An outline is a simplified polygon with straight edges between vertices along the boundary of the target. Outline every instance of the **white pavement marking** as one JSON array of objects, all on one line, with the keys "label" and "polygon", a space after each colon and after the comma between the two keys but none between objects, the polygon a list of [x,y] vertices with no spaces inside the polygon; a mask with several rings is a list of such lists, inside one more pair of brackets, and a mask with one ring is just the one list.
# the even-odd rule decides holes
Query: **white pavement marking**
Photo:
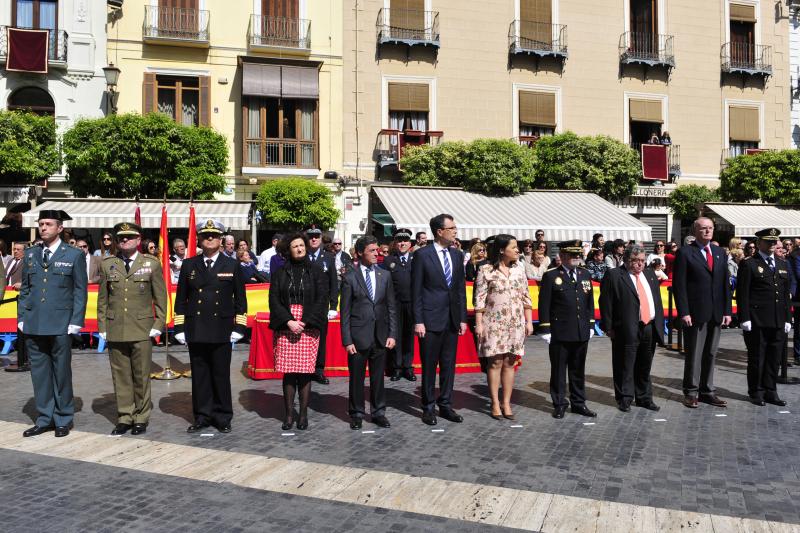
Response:
[{"label": "white pavement marking", "polygon": [[514,428],[523,428],[523,425],[519,424],[514,424],[516,425],[512,425],[509,427]]},{"label": "white pavement marking", "polygon": [[592,426],[596,424],[593,422],[584,422],[583,425],[586,426]]},{"label": "white pavement marking", "polygon": [[142,439],[121,439],[107,440],[105,435],[75,431],[66,439],[56,439],[49,435],[33,438],[22,438],[21,433],[27,425],[0,421],[0,448],[4,449],[182,478],[215,483],[228,482],[242,487],[425,515],[528,530],[552,532],[556,531],[585,532],[610,531],[647,533],[652,531],[747,532],[781,533],[800,530],[797,525],[626,504],[388,472],[224,451]]},{"label": "white pavement marking", "polygon": [[373,434],[376,432],[373,430],[364,430],[363,429],[362,434]]},{"label": "white pavement marking", "polygon": [[665,422],[668,420],[663,418],[662,418],[658,418],[653,420],[656,422]]},{"label": "white pavement marking", "polygon": [[778,411],[780,415],[781,414],[790,414],[790,411],[786,410],[781,410],[783,411]]},{"label": "white pavement marking", "polygon": [[725,414],[715,414],[715,417],[727,417],[727,415]]},{"label": "white pavement marking", "polygon": [[433,429],[430,431],[435,432],[443,432],[446,430],[442,429]]}]

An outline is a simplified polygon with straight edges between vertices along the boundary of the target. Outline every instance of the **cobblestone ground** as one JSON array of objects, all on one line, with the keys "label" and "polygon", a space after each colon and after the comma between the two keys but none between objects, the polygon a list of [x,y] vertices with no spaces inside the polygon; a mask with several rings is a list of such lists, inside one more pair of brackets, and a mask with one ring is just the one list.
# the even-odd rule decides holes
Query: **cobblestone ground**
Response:
[{"label": "cobblestone ground", "polygon": [[[191,419],[190,380],[153,383],[155,409],[146,438],[179,444],[372,469],[617,502],[800,524],[799,448],[800,386],[779,385],[780,395],[790,403],[786,408],[754,406],[747,402],[744,349],[740,331],[723,331],[716,376],[719,395],[730,402],[727,410],[704,405],[693,411],[680,405],[683,359],[677,353],[658,348],[653,368],[655,400],[663,408],[658,414],[634,407],[630,413],[618,412],[613,396],[609,340],[602,338],[591,340],[587,370],[588,405],[600,413],[596,420],[568,414],[564,420],[552,420],[548,390],[549,364],[544,343],[534,338],[528,341],[526,360],[517,377],[513,400],[517,422],[491,420],[483,374],[458,374],[453,406],[465,417],[463,425],[441,420],[435,433],[420,421],[419,382],[386,382],[390,430],[364,424],[367,434],[350,430],[346,410],[347,378],[332,379],[329,386],[314,385],[308,431],[284,437],[280,428],[283,411],[280,381],[250,381],[242,372],[249,346],[237,346],[231,369],[235,411],[232,434],[201,437],[184,433]],[[63,495],[80,494],[80,504],[99,511],[104,500],[126,499],[132,478],[149,489],[136,491],[156,510],[165,499],[193,509],[191,501],[218,502],[198,515],[198,529],[216,529],[235,513],[255,520],[275,505],[275,531],[299,525],[311,515],[328,517],[320,522],[331,530],[373,529],[424,528],[406,514],[379,511],[281,495],[260,495],[256,502],[241,503],[249,490],[170,479],[3,451],[2,486],[6,495],[26,500],[29,513],[43,517]],[[77,429],[107,434],[116,422],[113,389],[106,354],[86,351],[74,353],[73,366]],[[0,420],[28,423],[35,414],[29,374],[0,373]],[[108,503],[107,519],[117,527],[121,516],[131,514],[131,507]],[[2,519],[15,530],[26,529],[26,513],[11,512]],[[188,355],[184,349],[170,347],[172,367],[186,368]],[[164,364],[163,348],[154,355],[155,363]],[[302,516],[293,521],[292,508],[303,508]],[[135,526],[153,530],[158,523],[146,522]],[[67,524],[81,530],[80,516]],[[444,523],[432,529],[449,529],[451,525]],[[473,527],[457,522],[459,529]],[[5,365],[15,357],[0,359]]]}]

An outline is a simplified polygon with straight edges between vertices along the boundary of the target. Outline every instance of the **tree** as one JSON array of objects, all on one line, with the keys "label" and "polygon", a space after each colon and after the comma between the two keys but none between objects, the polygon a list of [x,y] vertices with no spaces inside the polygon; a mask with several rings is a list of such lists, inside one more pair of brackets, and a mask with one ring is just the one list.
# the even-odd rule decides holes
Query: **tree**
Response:
[{"label": "tree", "polygon": [[683,221],[688,221],[693,220],[699,216],[702,204],[709,202],[717,201],[719,197],[718,191],[705,186],[695,185],[680,185],[673,190],[668,198],[667,203],[671,212]]},{"label": "tree", "polygon": [[331,190],[323,184],[311,180],[299,178],[286,178],[269,181],[262,185],[256,199],[256,205],[261,214],[264,221],[275,226],[288,229],[300,229],[311,224],[315,224],[323,228],[333,227],[341,214],[335,207]]},{"label": "tree", "polygon": [[63,137],[64,160],[67,167],[67,184],[77,196],[162,198],[165,194],[170,198],[183,198],[208,199],[224,191],[226,182],[224,175],[228,165],[226,138],[209,128],[200,128],[179,125],[166,115],[153,113],[142,116],[135,114],[113,115],[98,119],[80,119]]},{"label": "tree", "polygon": [[431,145],[411,146],[406,147],[401,160],[404,181],[410,185],[427,186],[441,186],[464,187],[464,163],[467,156],[468,148],[467,143],[460,141],[448,141],[435,146]]},{"label": "tree", "polygon": [[4,185],[25,185],[38,183],[55,173],[60,166],[55,123],[52,117],[37,115],[29,112],[0,110],[0,183]]},{"label": "tree", "polygon": [[759,200],[769,203],[791,204],[800,203],[800,150],[783,150],[766,152],[750,155],[741,155],[727,160],[727,166],[720,174],[720,196],[724,201],[747,202],[753,200]]}]

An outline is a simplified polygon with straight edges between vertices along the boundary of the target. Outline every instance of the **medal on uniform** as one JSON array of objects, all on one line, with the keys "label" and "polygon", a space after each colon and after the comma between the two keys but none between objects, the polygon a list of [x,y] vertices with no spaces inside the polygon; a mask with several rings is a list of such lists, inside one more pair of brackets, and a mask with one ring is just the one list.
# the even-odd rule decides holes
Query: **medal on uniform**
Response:
[{"label": "medal on uniform", "polygon": [[582,285],[583,289],[586,293],[590,292],[591,288],[591,282],[587,280],[582,280]]},{"label": "medal on uniform", "polygon": [[557,285],[561,285],[563,282],[562,278],[561,277],[557,277],[555,280],[555,284]]},{"label": "medal on uniform", "polygon": [[758,266],[758,271],[760,274],[764,273],[764,268],[762,266]]},{"label": "medal on uniform", "polygon": [[194,270],[192,270],[189,276],[190,281],[191,280],[194,280],[196,277],[196,271]]}]

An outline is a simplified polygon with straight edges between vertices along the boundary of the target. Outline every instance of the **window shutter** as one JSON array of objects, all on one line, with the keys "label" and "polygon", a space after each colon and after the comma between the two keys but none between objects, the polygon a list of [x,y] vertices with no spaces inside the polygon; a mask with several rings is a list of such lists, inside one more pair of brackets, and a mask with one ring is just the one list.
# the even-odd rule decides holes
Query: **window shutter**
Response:
[{"label": "window shutter", "polygon": [[424,0],[391,0],[390,5],[390,26],[394,28],[423,30],[425,27],[425,4]]},{"label": "window shutter", "polygon": [[630,106],[630,120],[638,122],[663,123],[662,108],[662,104],[660,100],[641,100],[631,99],[629,104]]},{"label": "window shutter", "polygon": [[747,22],[755,23],[757,20],[756,15],[755,6],[751,5],[737,4],[730,4],[730,21]]},{"label": "window shutter", "polygon": [[731,141],[760,142],[759,108],[733,107],[729,107],[729,137]]},{"label": "window shutter", "polygon": [[157,86],[156,75],[153,73],[144,73],[143,86],[143,97],[142,114],[145,114],[155,112],[157,108]]},{"label": "window shutter", "polygon": [[556,101],[554,93],[545,93],[526,91],[519,92],[519,123],[531,126],[539,126],[556,127]]},{"label": "window shutter", "polygon": [[199,76],[199,126],[211,126],[211,121],[210,116],[211,112],[210,85],[211,76]]},{"label": "window shutter", "polygon": [[520,0],[520,20],[525,21],[530,21],[548,24],[552,24],[552,0]]},{"label": "window shutter", "polygon": [[389,111],[396,111],[423,112],[428,112],[430,107],[429,100],[429,86],[426,84],[415,84],[389,83]]}]

